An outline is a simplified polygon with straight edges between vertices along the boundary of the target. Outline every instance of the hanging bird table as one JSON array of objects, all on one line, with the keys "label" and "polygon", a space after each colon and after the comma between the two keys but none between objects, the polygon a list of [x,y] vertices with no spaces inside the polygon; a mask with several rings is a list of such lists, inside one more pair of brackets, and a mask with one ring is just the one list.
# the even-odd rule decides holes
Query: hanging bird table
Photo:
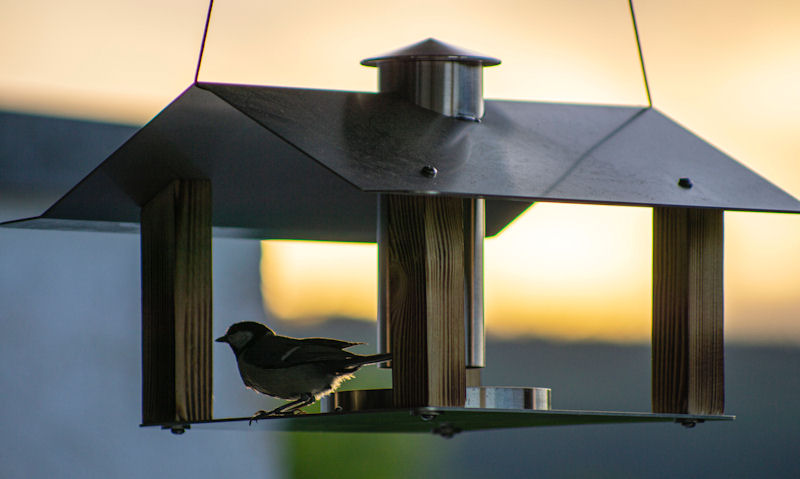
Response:
[{"label": "hanging bird table", "polygon": [[[800,202],[652,108],[483,100],[483,68],[500,64],[500,60],[429,39],[388,54],[363,60],[362,64],[379,70],[379,94],[195,82],[40,217],[4,223],[16,227],[138,232],[141,236],[142,310],[143,425],[164,427],[180,433],[189,426],[275,428],[306,431],[433,432],[446,436],[467,430],[554,425],[671,421],[685,424],[733,418],[724,415],[723,292],[723,210],[800,213]],[[485,365],[483,325],[483,238],[497,233],[535,201],[653,207],[652,413],[551,410],[548,389],[481,386],[478,370]],[[379,253],[379,353],[392,353],[392,390],[343,392],[328,397],[320,414],[268,418],[248,426],[249,418],[215,418],[212,413],[211,236],[377,242]]]}]

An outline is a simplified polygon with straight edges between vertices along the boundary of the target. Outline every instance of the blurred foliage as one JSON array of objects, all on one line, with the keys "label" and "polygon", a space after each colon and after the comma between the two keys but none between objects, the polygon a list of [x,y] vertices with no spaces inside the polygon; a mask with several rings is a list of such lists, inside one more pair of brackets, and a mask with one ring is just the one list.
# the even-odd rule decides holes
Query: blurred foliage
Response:
[{"label": "blurred foliage", "polygon": [[[289,478],[341,478],[356,479],[360,478],[385,479],[416,477],[432,477],[433,472],[448,462],[442,459],[449,457],[447,441],[437,436],[416,434],[322,433],[299,433],[286,433],[283,448],[285,452],[284,463]],[[343,384],[342,390],[385,388],[391,387],[391,370],[374,367],[365,367],[359,371],[354,379]],[[304,410],[310,413],[319,411],[320,406],[316,403]]]},{"label": "blurred foliage", "polygon": [[[356,479],[360,478],[387,479],[417,477],[431,477],[431,473],[443,463],[438,448],[434,447],[436,442],[440,444],[446,440],[431,435],[348,433],[335,434],[319,433],[289,433],[284,446],[286,453],[285,468],[290,478],[341,478]],[[442,477],[441,473],[433,475]]]}]

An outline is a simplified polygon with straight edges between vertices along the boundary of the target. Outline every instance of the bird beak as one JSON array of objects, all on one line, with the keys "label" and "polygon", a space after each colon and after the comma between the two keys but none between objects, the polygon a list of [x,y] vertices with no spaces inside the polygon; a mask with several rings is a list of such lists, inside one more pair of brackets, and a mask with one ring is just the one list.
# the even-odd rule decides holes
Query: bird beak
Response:
[{"label": "bird beak", "polygon": [[220,337],[216,339],[215,338],[215,342],[219,342],[228,343],[227,336],[228,335]]}]

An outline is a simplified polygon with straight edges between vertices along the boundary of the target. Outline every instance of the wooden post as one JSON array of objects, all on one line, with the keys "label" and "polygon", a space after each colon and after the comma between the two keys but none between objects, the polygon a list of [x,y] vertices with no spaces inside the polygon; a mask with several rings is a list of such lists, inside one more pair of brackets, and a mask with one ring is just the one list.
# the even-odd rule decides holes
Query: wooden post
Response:
[{"label": "wooden post", "polygon": [[480,387],[482,384],[482,373],[481,375],[482,368],[470,368],[466,370],[466,387]]},{"label": "wooden post", "polygon": [[465,406],[466,390],[464,307],[464,199],[450,197],[382,195],[383,211],[386,215],[386,237],[381,247],[386,256],[384,264],[388,271],[387,303],[392,354],[393,402],[395,407],[434,406]]},{"label": "wooden post", "polygon": [[652,342],[652,407],[654,412],[696,414],[722,414],[724,410],[723,279],[723,210],[668,207],[656,207],[653,218],[653,319]]},{"label": "wooden post", "polygon": [[142,208],[141,217],[142,305],[142,369],[143,385],[142,408],[142,424],[160,424],[174,422],[209,420],[212,416],[212,352],[211,191],[210,182],[205,180],[176,180],[159,193]]}]

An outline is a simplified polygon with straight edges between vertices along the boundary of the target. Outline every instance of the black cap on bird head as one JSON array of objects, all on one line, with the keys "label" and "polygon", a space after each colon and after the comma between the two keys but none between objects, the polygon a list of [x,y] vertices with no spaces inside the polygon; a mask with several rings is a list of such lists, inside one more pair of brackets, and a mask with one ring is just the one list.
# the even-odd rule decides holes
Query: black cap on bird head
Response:
[{"label": "black cap on bird head", "polygon": [[260,338],[266,335],[274,335],[275,333],[268,327],[260,323],[249,321],[232,324],[228,329],[225,335],[215,340],[217,342],[226,342],[237,352],[252,340]]}]

